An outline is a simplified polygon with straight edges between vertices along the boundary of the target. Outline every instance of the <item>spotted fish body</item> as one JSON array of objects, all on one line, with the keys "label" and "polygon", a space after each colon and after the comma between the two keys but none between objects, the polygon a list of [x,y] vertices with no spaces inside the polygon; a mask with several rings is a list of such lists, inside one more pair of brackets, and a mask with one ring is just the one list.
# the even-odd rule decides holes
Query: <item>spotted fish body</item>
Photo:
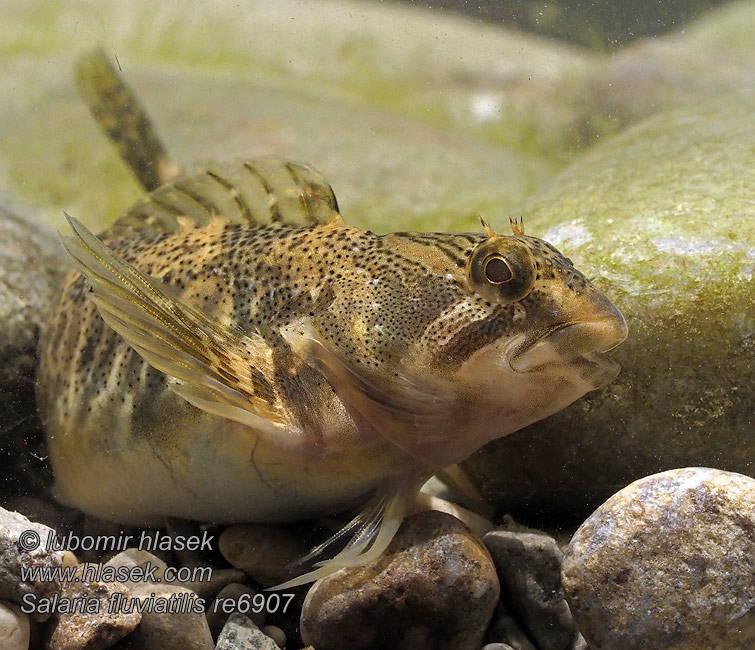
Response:
[{"label": "spotted fish body", "polygon": [[96,516],[129,523],[154,524],[167,515],[216,522],[292,520],[320,515],[373,497],[345,533],[353,533],[351,545],[306,580],[342,566],[366,561],[386,547],[423,481],[442,468],[462,460],[482,445],[556,411],[616,376],[617,366],[601,355],[626,337],[626,326],[617,308],[552,246],[515,228],[515,235],[423,233],[376,234],[344,224],[329,186],[313,169],[272,158],[217,165],[154,190],[99,240],[73,219],[75,235],[64,242],[80,270],[69,274],[40,351],[38,395],[60,498]]}]

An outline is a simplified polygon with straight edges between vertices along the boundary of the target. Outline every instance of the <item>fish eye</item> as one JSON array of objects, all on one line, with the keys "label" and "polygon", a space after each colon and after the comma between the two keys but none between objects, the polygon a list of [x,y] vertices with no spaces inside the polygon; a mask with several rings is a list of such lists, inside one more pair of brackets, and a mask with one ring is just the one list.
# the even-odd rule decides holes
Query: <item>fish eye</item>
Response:
[{"label": "fish eye", "polygon": [[501,304],[514,302],[523,299],[533,288],[535,277],[535,267],[533,258],[528,246],[514,237],[489,237],[472,251],[467,263],[467,285],[486,300]]},{"label": "fish eye", "polygon": [[484,262],[484,271],[486,279],[493,284],[501,284],[509,282],[513,279],[514,275],[512,270],[507,261],[501,255],[492,255]]}]

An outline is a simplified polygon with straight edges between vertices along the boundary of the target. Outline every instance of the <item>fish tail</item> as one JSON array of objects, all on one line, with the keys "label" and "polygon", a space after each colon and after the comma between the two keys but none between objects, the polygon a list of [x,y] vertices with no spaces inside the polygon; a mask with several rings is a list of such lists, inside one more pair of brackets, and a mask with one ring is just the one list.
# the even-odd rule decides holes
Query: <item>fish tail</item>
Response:
[{"label": "fish tail", "polygon": [[81,56],[76,63],[76,81],[80,94],[106,135],[117,147],[121,156],[146,190],[150,191],[179,175],[181,169],[171,161],[146,112],[131,89],[112,65],[104,51],[98,48]]}]

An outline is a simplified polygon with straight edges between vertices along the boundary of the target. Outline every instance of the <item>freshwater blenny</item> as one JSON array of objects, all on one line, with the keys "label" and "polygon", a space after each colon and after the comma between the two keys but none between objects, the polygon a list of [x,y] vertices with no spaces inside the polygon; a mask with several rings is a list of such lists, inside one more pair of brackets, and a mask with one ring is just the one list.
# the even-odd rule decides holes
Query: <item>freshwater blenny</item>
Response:
[{"label": "freshwater blenny", "polygon": [[551,414],[615,377],[619,367],[601,354],[627,337],[626,323],[617,308],[553,247],[514,226],[514,235],[424,233],[375,234],[343,223],[330,187],[310,168],[271,158],[219,164],[150,192],[100,240],[71,218],[75,235],[64,243],[80,269],[68,275],[40,350],[38,393],[59,499],[97,517],[133,524],[158,524],[166,515],[212,522],[279,521],[309,518],[365,501],[367,506],[345,531],[354,543],[301,582],[348,564],[363,563],[383,551],[424,481],[439,469],[464,459],[487,442]]}]

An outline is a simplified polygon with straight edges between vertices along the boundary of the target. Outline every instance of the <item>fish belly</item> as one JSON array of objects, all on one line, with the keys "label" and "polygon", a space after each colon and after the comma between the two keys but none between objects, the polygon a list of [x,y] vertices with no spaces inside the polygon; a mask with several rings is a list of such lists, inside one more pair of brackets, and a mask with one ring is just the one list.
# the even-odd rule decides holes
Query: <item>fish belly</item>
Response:
[{"label": "fish belly", "polygon": [[282,432],[280,441],[265,440],[249,427],[207,413],[195,407],[173,392],[165,375],[148,365],[123,339],[103,323],[93,304],[67,291],[41,344],[37,391],[40,414],[46,431],[58,500],[97,517],[130,524],[150,525],[162,522],[166,516],[221,523],[243,521],[270,522],[303,519],[334,511],[365,497],[397,464],[385,442],[351,431],[347,421],[327,435],[345,443],[334,446],[318,440],[300,440],[302,432]]}]

